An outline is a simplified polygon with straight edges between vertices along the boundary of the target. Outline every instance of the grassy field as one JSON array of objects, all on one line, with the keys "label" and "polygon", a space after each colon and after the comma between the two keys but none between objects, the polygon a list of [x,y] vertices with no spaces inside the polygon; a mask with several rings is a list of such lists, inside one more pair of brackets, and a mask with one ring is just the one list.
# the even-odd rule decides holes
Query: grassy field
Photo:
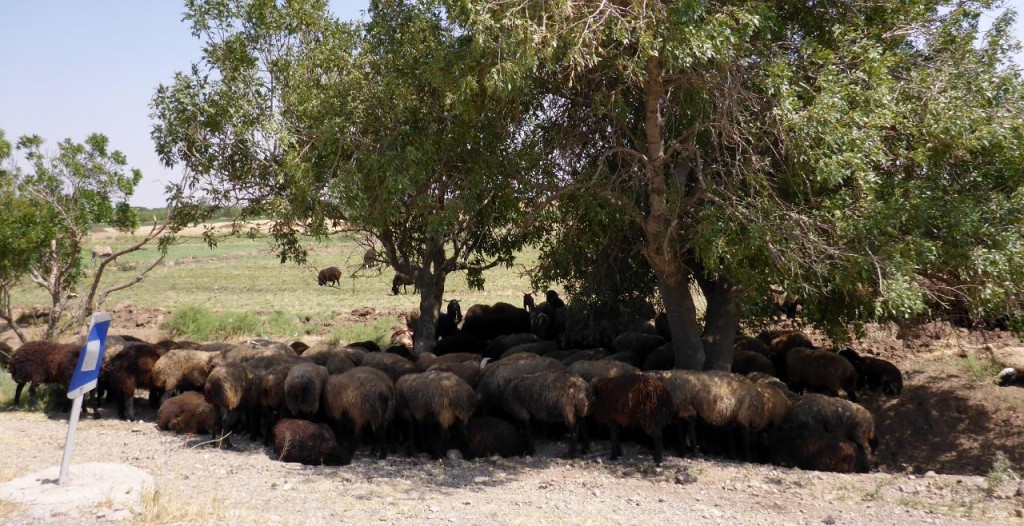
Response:
[{"label": "grassy field", "polygon": [[[418,307],[419,298],[409,286],[409,294],[390,295],[390,287],[393,271],[358,270],[362,262],[363,249],[352,239],[339,236],[323,243],[309,243],[308,266],[280,262],[266,240],[228,237],[211,250],[200,238],[187,238],[170,248],[166,260],[141,283],[112,295],[105,306],[108,310],[126,301],[140,307],[165,309],[174,312],[188,308],[199,308],[218,313],[244,313],[257,316],[262,336],[285,336],[298,332],[291,320],[323,320],[364,307],[372,307],[379,312],[404,312]],[[486,274],[486,291],[469,291],[463,273],[450,274],[444,299],[458,299],[465,308],[475,303],[509,302],[520,305],[523,292],[531,288],[523,269],[536,263],[536,251],[522,253],[514,268],[495,268]],[[143,268],[158,255],[155,247],[121,257],[116,268],[108,268],[102,283],[107,286],[129,280],[135,273],[120,268]],[[41,288],[27,282],[13,289],[12,300],[14,307],[47,306],[47,297]],[[316,282],[317,269],[338,266],[345,276],[339,287],[319,287]],[[86,250],[97,244],[111,245],[115,250],[131,244],[133,237],[117,236],[87,243]]]}]

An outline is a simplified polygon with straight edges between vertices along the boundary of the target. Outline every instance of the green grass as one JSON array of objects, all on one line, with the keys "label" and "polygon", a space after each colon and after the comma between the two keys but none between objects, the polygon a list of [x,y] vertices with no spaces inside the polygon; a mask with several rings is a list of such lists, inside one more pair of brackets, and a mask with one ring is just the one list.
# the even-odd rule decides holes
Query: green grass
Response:
[{"label": "green grass", "polygon": [[988,358],[979,357],[973,354],[967,354],[967,356],[950,358],[949,362],[953,365],[964,370],[973,375],[976,379],[984,381],[991,381],[1003,368],[1000,364]]},{"label": "green grass", "polygon": [[[352,310],[368,307],[375,309],[370,326],[339,329],[331,337],[346,341],[386,339],[402,314],[418,308],[420,297],[409,288],[409,294],[390,295],[390,285],[394,272],[388,268],[377,271],[360,270],[364,250],[352,237],[338,235],[322,243],[308,242],[308,266],[280,262],[267,240],[234,236],[222,240],[212,250],[198,237],[184,239],[169,248],[166,259],[140,283],[110,295],[103,309],[110,310],[127,301],[139,307],[165,309],[175,314],[166,321],[167,329],[178,336],[202,341],[210,338],[243,337],[296,338],[310,334],[328,335],[340,319],[350,319]],[[448,276],[444,300],[459,299],[464,309],[476,303],[508,302],[519,305],[524,292],[532,290],[524,270],[536,264],[537,250],[527,250],[521,254],[513,268],[497,268],[487,271],[484,291],[468,290],[462,271]],[[118,265],[105,271],[101,287],[122,283],[134,276],[134,272],[119,269],[144,268],[159,254],[155,246],[121,257]],[[33,305],[48,306],[49,302],[46,292],[26,280],[12,290],[12,303],[15,308]],[[86,242],[84,247],[86,272],[93,273],[87,252],[95,245],[108,245],[117,250],[130,245],[138,237],[119,235]],[[316,281],[317,270],[331,266],[338,266],[344,275],[340,286],[319,287]],[[84,283],[78,292],[82,296],[86,292]]]},{"label": "green grass", "polygon": [[379,319],[374,322],[369,324],[338,328],[324,339],[329,343],[347,343],[370,340],[374,341],[383,348],[385,348],[390,345],[390,337],[394,324],[392,320],[386,319]]}]

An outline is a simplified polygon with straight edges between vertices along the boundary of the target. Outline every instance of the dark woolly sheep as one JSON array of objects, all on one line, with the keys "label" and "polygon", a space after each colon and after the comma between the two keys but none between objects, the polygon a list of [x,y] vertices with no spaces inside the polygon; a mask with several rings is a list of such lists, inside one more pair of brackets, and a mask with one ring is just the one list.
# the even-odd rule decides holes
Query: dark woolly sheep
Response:
[{"label": "dark woolly sheep", "polygon": [[342,276],[341,270],[337,267],[332,266],[319,271],[317,281],[319,286],[324,286],[330,284],[332,284],[336,286],[340,284],[340,280]]},{"label": "dark woolly sheep", "polygon": [[701,372],[686,370],[660,370],[652,373],[660,378],[671,396],[674,415],[681,429],[677,436],[677,452],[681,455],[689,451],[696,451],[697,446],[696,437],[696,427],[697,415],[696,399],[701,390],[708,388]]},{"label": "dark woolly sheep", "polygon": [[296,417],[310,419],[316,416],[319,410],[324,386],[329,375],[327,368],[313,363],[298,363],[290,369],[284,384],[285,404],[290,414]]},{"label": "dark woolly sheep", "polygon": [[385,441],[386,431],[395,414],[395,400],[394,383],[388,375],[376,368],[360,366],[340,375],[333,375],[328,378],[323,395],[323,406],[326,419],[330,422],[340,442],[343,436],[348,438],[349,454],[353,453],[363,430],[369,428],[374,435],[376,448],[381,459],[386,458],[387,452]]},{"label": "dark woolly sheep", "polygon": [[536,306],[532,291],[531,293],[524,293],[523,298],[523,308],[529,312],[531,312]]},{"label": "dark woolly sheep", "polygon": [[609,426],[611,433],[611,459],[616,460],[622,453],[619,434],[621,428],[636,428],[651,436],[654,444],[654,461],[660,464],[663,459],[663,449],[662,430],[674,415],[673,401],[670,392],[659,378],[642,374],[628,374],[600,379],[593,383],[593,401],[591,416],[599,423]]},{"label": "dark woolly sheep", "polygon": [[[796,348],[816,349],[813,343],[808,336],[801,332],[793,330],[794,331],[782,331],[774,335],[768,344],[769,350],[769,357],[780,374],[784,373],[786,360],[789,350]],[[765,333],[759,336],[760,340]]]},{"label": "dark woolly sheep", "polygon": [[282,364],[262,372],[259,378],[259,386],[258,403],[261,413],[261,433],[263,437],[263,444],[267,446],[271,445],[273,426],[288,412],[285,400],[285,382],[291,369],[297,362]]},{"label": "dark woolly sheep", "polygon": [[438,425],[440,433],[434,442],[435,447],[429,448],[432,456],[438,459],[450,446],[450,430],[455,426],[459,442],[465,442],[464,425],[475,411],[479,400],[478,396],[471,386],[453,373],[436,370],[432,370],[427,372],[405,375],[395,383],[396,415],[407,420],[410,424],[409,437],[411,447],[415,441],[417,425],[421,431],[422,442],[426,447],[428,440],[423,431],[427,426]]},{"label": "dark woolly sheep", "polygon": [[275,457],[278,461],[297,463],[316,466],[323,465],[347,465],[351,463],[351,456],[344,448],[339,445],[333,432],[327,425],[298,419],[282,419],[273,427],[273,449]]},{"label": "dark woolly sheep", "polygon": [[186,391],[195,391],[202,392],[214,359],[219,353],[187,349],[175,349],[169,351],[158,359],[153,366],[153,387],[163,391],[165,399],[178,393]]},{"label": "dark woolly sheep", "polygon": [[441,338],[449,337],[455,335],[458,331],[458,324],[462,322],[463,316],[461,306],[458,301],[453,299],[448,302],[445,312],[439,314],[437,325],[436,337]]},{"label": "dark woolly sheep", "polygon": [[663,338],[666,342],[670,342],[672,339],[670,326],[668,320],[667,313],[661,312],[655,317],[654,324],[656,333]]},{"label": "dark woolly sheep", "polygon": [[[540,338],[545,339],[550,339],[552,335],[552,331],[553,317],[539,307],[529,311],[529,320],[531,333],[536,335]],[[550,309],[550,307],[545,301],[541,305]]]},{"label": "dark woolly sheep", "polygon": [[612,341],[612,348],[618,353],[627,352],[636,356],[640,363],[654,350],[666,343],[664,339],[659,336],[637,332],[627,332],[619,335]]},{"label": "dark woolly sheep", "polygon": [[408,286],[412,284],[414,293],[418,292],[418,287],[416,283],[417,273],[415,272],[411,275],[398,272],[397,271],[392,281],[391,291],[393,295],[398,295],[400,290],[406,293],[408,292]]},{"label": "dark woolly sheep", "polygon": [[369,353],[361,347],[344,346],[339,344],[320,343],[314,345],[303,353],[303,358],[307,359],[319,365],[325,366],[333,357],[338,356],[346,358],[356,365],[361,364],[363,357]]},{"label": "dark woolly sheep", "polygon": [[474,305],[467,310],[463,322],[462,333],[471,334],[483,341],[487,341],[502,335],[530,332],[529,314],[526,310],[507,303],[499,302],[491,306],[481,305]]},{"label": "dark woolly sheep", "polygon": [[206,401],[203,394],[193,391],[188,391],[179,395],[173,396],[162,404],[157,413],[157,424],[159,429],[182,434],[192,435],[211,432],[214,426],[216,409]]},{"label": "dark woolly sheep", "polygon": [[526,443],[520,431],[511,423],[499,418],[489,417],[477,417],[469,420],[466,426],[467,444],[465,454],[466,459],[471,459],[496,455],[504,457],[520,456],[526,453]]},{"label": "dark woolly sheep", "polygon": [[454,374],[460,378],[475,389],[479,382],[482,375],[482,370],[477,362],[463,361],[465,362],[439,362],[426,369],[429,371],[442,371]]},{"label": "dark woolly sheep", "polygon": [[5,342],[0,341],[0,368],[7,370],[9,370],[11,360],[13,353],[11,346]]},{"label": "dark woolly sheep", "polygon": [[30,404],[35,402],[36,397],[35,390],[39,384],[57,384],[66,390],[74,371],[82,348],[76,344],[63,344],[46,341],[30,341],[20,346],[17,351],[13,354],[9,368],[12,379],[17,384],[13,407],[20,407],[20,396],[25,385],[30,383],[29,392]]},{"label": "dark woolly sheep", "polygon": [[550,358],[532,357],[527,353],[520,353],[507,359],[491,363],[484,368],[477,390],[483,403],[493,406],[500,407],[503,393],[510,382],[518,377],[543,371],[563,370],[564,366],[559,362]]},{"label": "dark woolly sheep", "polygon": [[853,442],[828,433],[806,432],[787,430],[778,430],[769,434],[768,445],[770,456],[770,461],[774,464],[786,467],[794,467],[806,470],[823,471],[841,473],[866,473],[870,471],[870,463],[864,452]]},{"label": "dark woolly sheep", "polygon": [[336,355],[329,358],[324,366],[327,370],[328,374],[341,374],[357,366],[347,357]]},{"label": "dark woolly sheep", "polygon": [[419,372],[414,363],[407,359],[396,354],[384,353],[369,353],[363,359],[361,366],[372,367],[380,370],[385,373],[394,381],[407,374],[411,374]]},{"label": "dark woolly sheep", "polygon": [[204,387],[204,397],[216,410],[214,424],[211,430],[212,437],[216,440],[221,440],[221,447],[233,447],[226,433],[240,427],[244,420],[251,437],[256,438],[259,434],[259,384],[258,379],[245,364],[238,362],[228,362],[216,366],[211,370]]},{"label": "dark woolly sheep", "polygon": [[499,359],[502,359],[515,354],[522,353],[531,353],[542,356],[559,349],[558,344],[551,341],[539,341],[541,342],[528,343],[517,345],[509,349],[502,354]]},{"label": "dark woolly sheep", "polygon": [[837,354],[847,359],[853,366],[857,374],[857,387],[876,390],[888,395],[897,396],[901,393],[903,385],[903,377],[899,368],[889,361],[869,356],[862,356],[847,347],[839,350]]},{"label": "dark woolly sheep", "polygon": [[569,366],[578,361],[585,360],[600,360],[609,358],[609,353],[603,349],[591,349],[587,350],[578,350],[566,358],[561,361],[565,366]]},{"label": "dark woolly sheep", "polygon": [[501,396],[501,407],[519,423],[527,443],[527,453],[533,456],[536,452],[532,435],[531,421],[565,424],[571,431],[571,436],[568,455],[574,458],[577,454],[577,444],[581,445],[584,454],[589,448],[585,419],[589,414],[595,396],[590,384],[578,376],[559,370],[548,370],[513,378],[508,384]]},{"label": "dark woolly sheep", "polygon": [[352,342],[344,347],[351,348],[360,348],[366,351],[371,352],[382,352],[381,348],[375,341],[369,340],[363,340],[365,341]]},{"label": "dark woolly sheep", "polygon": [[616,352],[604,358],[605,360],[616,361],[627,364],[636,366],[642,362],[639,357],[635,354],[631,352]]},{"label": "dark woolly sheep", "polygon": [[558,350],[547,353],[545,356],[554,359],[561,361],[566,359],[576,353],[572,350]]},{"label": "dark woolly sheep", "polygon": [[789,350],[786,356],[786,380],[794,391],[799,392],[805,389],[815,392],[823,392],[837,397],[840,389],[846,392],[847,398],[856,403],[856,390],[857,374],[852,364],[845,358],[831,352],[797,347]]},{"label": "dark woolly sheep", "polygon": [[460,333],[445,337],[438,341],[434,348],[433,353],[439,357],[450,354],[469,353],[480,354],[484,347],[484,343],[474,335],[465,333]]},{"label": "dark woolly sheep", "polygon": [[766,357],[770,357],[770,350],[768,344],[756,338],[740,334],[736,334],[734,341],[733,348],[734,353],[739,351],[754,352],[764,355]]},{"label": "dark woolly sheep", "polygon": [[1002,369],[993,382],[999,386],[1024,386],[1024,369],[1011,367]]},{"label": "dark woolly sheep", "polygon": [[298,355],[300,356],[311,347],[309,345],[301,341],[295,341],[288,345]]},{"label": "dark woolly sheep", "polygon": [[508,350],[516,346],[529,343],[534,343],[540,341],[536,334],[528,333],[517,333],[515,334],[503,335],[493,339],[486,347],[482,353],[484,357],[489,357],[496,360]]},{"label": "dark woolly sheep", "polygon": [[368,269],[375,268],[381,263],[378,260],[379,255],[374,247],[371,247],[364,251],[362,269]]},{"label": "dark woolly sheep", "polygon": [[610,378],[628,374],[635,374],[641,371],[637,368],[628,364],[611,360],[580,360],[568,366],[567,371],[577,375],[593,385],[595,381],[606,378]]},{"label": "dark woolly sheep", "polygon": [[[118,409],[118,417],[123,420],[135,420],[134,402],[135,392],[137,388],[144,388],[149,390],[149,400],[154,409],[158,406],[159,399],[163,394],[161,390],[155,387],[156,382],[154,377],[153,370],[156,363],[166,351],[148,343],[131,343],[127,345],[108,362],[105,362],[100,374],[100,382],[104,383],[117,401]],[[97,409],[99,400],[97,396]]]},{"label": "dark woolly sheep", "polygon": [[479,367],[482,357],[479,353],[454,353],[441,356],[437,356],[432,353],[423,353],[417,359],[415,363],[418,368],[424,371],[439,363],[448,363],[471,362]]},{"label": "dark woolly sheep", "polygon": [[558,293],[554,290],[550,289],[545,292],[545,297],[547,302],[552,308],[557,309],[562,309],[566,308],[565,302],[560,298]]},{"label": "dark woolly sheep", "polygon": [[780,427],[789,430],[818,433],[831,433],[840,438],[854,442],[865,454],[870,462],[877,443],[874,418],[868,410],[857,404],[843,399],[816,394],[807,394],[800,398],[794,405]]},{"label": "dark woolly sheep", "polygon": [[670,341],[650,352],[644,360],[641,368],[646,371],[665,370],[672,370],[675,366],[675,351]]},{"label": "dark woolly sheep", "polygon": [[756,352],[733,350],[733,360],[731,368],[731,372],[738,374],[745,375],[752,372],[758,372],[773,376],[777,374],[774,366],[770,360],[764,355]]}]

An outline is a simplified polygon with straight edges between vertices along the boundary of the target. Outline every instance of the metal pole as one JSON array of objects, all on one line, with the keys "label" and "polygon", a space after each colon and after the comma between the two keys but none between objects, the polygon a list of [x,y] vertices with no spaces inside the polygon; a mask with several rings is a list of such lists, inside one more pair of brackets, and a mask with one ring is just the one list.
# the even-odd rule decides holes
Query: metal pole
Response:
[{"label": "metal pole", "polygon": [[74,442],[76,429],[78,423],[83,401],[84,395],[80,395],[74,399],[70,415],[68,432],[64,448],[63,456],[58,484],[61,486],[66,486],[68,482],[68,474]]}]

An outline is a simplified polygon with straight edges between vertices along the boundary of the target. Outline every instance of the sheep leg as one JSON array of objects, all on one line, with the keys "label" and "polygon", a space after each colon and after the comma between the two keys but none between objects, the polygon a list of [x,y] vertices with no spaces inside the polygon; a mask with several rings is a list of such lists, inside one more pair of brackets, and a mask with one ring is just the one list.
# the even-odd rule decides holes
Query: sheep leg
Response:
[{"label": "sheep leg", "polygon": [[610,426],[611,450],[610,455],[610,460],[615,460],[622,455],[620,440],[620,429],[617,423],[611,423]]},{"label": "sheep leg", "polygon": [[149,393],[148,399],[151,409],[156,410],[159,408],[163,395],[162,391],[158,389],[150,388]]},{"label": "sheep leg", "polygon": [[17,384],[15,394],[13,405],[14,408],[18,408],[20,405],[20,399],[22,391],[25,386],[24,382]]},{"label": "sheep leg", "polygon": [[130,421],[135,421],[134,402],[134,393],[130,393],[123,396],[119,401],[119,416],[123,419]]},{"label": "sheep leg", "polygon": [[527,454],[532,456],[536,454],[535,443],[534,445],[533,435],[529,417],[527,419],[521,422],[524,437],[527,445],[526,452]]},{"label": "sheep leg", "polygon": [[386,430],[387,432],[386,426],[382,425],[375,429],[375,436],[379,450],[379,459],[383,460],[387,458],[387,452]]},{"label": "sheep leg", "polygon": [[579,431],[581,446],[581,452],[585,454],[589,453],[590,449],[590,445],[589,426],[585,418],[578,421],[577,426],[579,427]]},{"label": "sheep leg", "polygon": [[448,428],[439,424],[439,432],[438,439],[436,444],[437,458],[441,458],[446,453],[450,440],[450,432]]},{"label": "sheep leg", "polygon": [[28,392],[29,398],[29,406],[32,407],[36,405],[37,401],[37,393],[36,395],[37,383],[30,383]]},{"label": "sheep leg", "polygon": [[661,428],[654,430],[651,434],[654,445],[654,460],[656,464],[661,464],[663,460],[664,455],[663,434]]},{"label": "sheep leg", "polygon": [[745,458],[746,462],[752,462],[754,461],[752,449],[752,434],[751,430],[743,427],[740,431]]}]

